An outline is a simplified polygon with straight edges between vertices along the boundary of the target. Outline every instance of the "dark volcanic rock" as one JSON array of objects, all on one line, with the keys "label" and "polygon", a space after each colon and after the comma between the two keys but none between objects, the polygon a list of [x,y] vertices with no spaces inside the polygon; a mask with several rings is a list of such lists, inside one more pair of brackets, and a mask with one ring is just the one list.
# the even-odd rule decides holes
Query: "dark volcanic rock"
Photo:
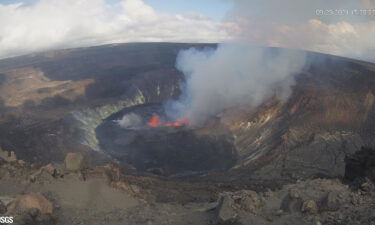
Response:
[{"label": "dark volcanic rock", "polygon": [[236,213],[234,209],[233,208],[234,202],[230,195],[228,194],[223,194],[220,199],[218,204],[216,212],[216,216],[214,224],[218,225],[231,224],[236,224]]},{"label": "dark volcanic rock", "polygon": [[370,148],[362,148],[361,150],[353,154],[349,155],[345,158],[346,165],[345,172],[345,179],[352,181],[353,181],[358,178],[362,178],[366,177],[373,181],[375,181],[375,150]]},{"label": "dark volcanic rock", "polygon": [[341,199],[340,201],[339,193],[337,192],[329,192],[324,198],[322,202],[322,209],[330,211],[335,211],[339,209],[342,203]]},{"label": "dark volcanic rock", "polygon": [[[224,170],[228,169],[235,164],[236,158],[236,151],[233,143],[233,139],[224,127],[215,127],[215,132],[202,134],[199,129],[193,129],[188,126],[174,127],[148,127],[146,123],[153,113],[162,114],[162,106],[153,104],[151,105],[144,105],[128,108],[108,118],[97,128],[96,133],[102,149],[120,161],[128,163],[134,166],[137,170],[151,172],[160,175],[171,175],[179,173],[196,172],[203,172],[211,170]],[[131,113],[142,117],[142,124],[134,128],[125,128],[120,126],[116,121],[120,119],[125,115]]]},{"label": "dark volcanic rock", "polygon": [[300,74],[296,76],[297,83],[290,97],[287,102],[281,102],[276,99],[271,99],[255,109],[238,115],[230,124],[236,137],[235,141],[238,153],[239,163],[247,166],[256,171],[252,176],[261,179],[265,177],[300,179],[319,177],[345,177],[345,156],[360,150],[361,146],[375,146],[375,120],[374,104],[375,100],[375,65],[347,59],[326,56],[310,55],[312,59],[311,64]]},{"label": "dark volcanic rock", "polygon": [[293,213],[298,212],[300,212],[302,207],[303,202],[302,201],[299,196],[293,196],[292,194],[288,194],[288,195],[284,197],[281,203],[281,205],[280,209],[284,211],[285,212]]}]

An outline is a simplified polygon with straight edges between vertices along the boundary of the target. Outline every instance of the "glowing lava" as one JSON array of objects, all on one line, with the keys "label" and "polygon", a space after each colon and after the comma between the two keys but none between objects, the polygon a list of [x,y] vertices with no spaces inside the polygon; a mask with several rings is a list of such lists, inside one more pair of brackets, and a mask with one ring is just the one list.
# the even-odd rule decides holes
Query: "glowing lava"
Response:
[{"label": "glowing lava", "polygon": [[153,114],[150,120],[147,124],[148,126],[153,127],[165,126],[166,127],[176,127],[187,126],[189,125],[189,121],[187,119],[183,118],[178,119],[176,122],[162,124],[162,122],[160,120],[159,116]]},{"label": "glowing lava", "polygon": [[159,127],[161,124],[159,117],[156,115],[152,115],[151,119],[150,120],[147,124],[148,126],[153,127]]}]

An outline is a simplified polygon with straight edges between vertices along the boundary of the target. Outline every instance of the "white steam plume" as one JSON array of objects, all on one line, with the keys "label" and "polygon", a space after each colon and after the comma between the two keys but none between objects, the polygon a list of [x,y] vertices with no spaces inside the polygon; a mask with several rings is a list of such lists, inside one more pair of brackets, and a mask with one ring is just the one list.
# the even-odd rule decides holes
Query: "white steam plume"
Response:
[{"label": "white steam plume", "polygon": [[115,120],[122,128],[131,129],[136,129],[136,128],[141,126],[142,124],[142,118],[139,116],[133,113],[131,113],[123,116],[121,120]]},{"label": "white steam plume", "polygon": [[198,50],[194,48],[182,51],[178,55],[176,67],[185,75],[185,82],[182,87],[182,95],[178,100],[167,102],[166,107],[166,114],[172,117],[185,117],[189,119],[192,125],[201,125],[209,117],[217,114],[226,109],[241,106],[256,106],[262,103],[266,99],[276,94],[280,99],[286,99],[290,93],[290,88],[294,83],[293,75],[302,69],[305,63],[306,56],[304,52],[300,51],[277,49],[265,49],[242,44],[220,44],[217,49],[210,49]]}]

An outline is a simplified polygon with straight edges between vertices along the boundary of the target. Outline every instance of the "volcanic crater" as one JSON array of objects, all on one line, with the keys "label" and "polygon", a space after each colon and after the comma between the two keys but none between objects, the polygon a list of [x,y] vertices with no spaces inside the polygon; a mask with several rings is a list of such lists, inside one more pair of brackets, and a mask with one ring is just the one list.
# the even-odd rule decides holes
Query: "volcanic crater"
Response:
[{"label": "volcanic crater", "polygon": [[[107,153],[120,162],[126,163],[131,165],[139,171],[144,171],[166,176],[191,175],[201,174],[210,171],[222,171],[231,168],[236,162],[236,152],[232,135],[225,126],[221,125],[214,119],[210,122],[209,130],[188,125],[188,121],[180,119],[175,121],[168,120],[164,113],[162,104],[144,104],[124,109],[110,116],[103,121],[96,129],[96,134],[99,141],[100,148]],[[120,121],[128,117],[133,117],[135,121],[127,126],[121,125]]]},{"label": "volcanic crater", "polygon": [[[221,175],[213,173],[212,181],[253,184],[254,179],[276,181],[303,179],[315,177],[343,177],[345,173],[345,156],[359,151],[362,146],[375,147],[375,132],[375,85],[375,64],[329,55],[307,52],[308,64],[297,74],[289,98],[284,101],[272,98],[253,108],[242,111],[235,107],[232,120],[227,120],[221,115],[216,115],[200,128],[185,125],[183,121],[171,121],[166,119],[162,104],[181,95],[179,87],[184,78],[176,68],[176,58],[180,50],[192,48],[203,49],[207,47],[216,48],[216,45],[200,44],[146,43],[133,43],[54,51],[54,57],[48,57],[45,53],[0,60],[0,113],[0,147],[7,151],[14,151],[19,159],[36,163],[63,162],[66,153],[73,151],[85,153],[88,166],[115,160],[125,167],[128,163],[139,172],[150,172],[167,176],[214,171],[224,171]],[[138,127],[121,127],[118,121],[128,114],[139,115],[141,123]],[[159,116],[163,126],[149,127],[153,115]],[[276,55],[287,49],[265,48],[267,55]],[[19,101],[4,98],[9,95],[16,96]],[[183,126],[166,126],[178,122]],[[18,90],[21,86],[29,89]],[[204,176],[205,182],[210,176]]]},{"label": "volcanic crater", "polygon": [[[40,218],[49,219],[58,218],[57,223],[46,222],[42,224],[164,224],[177,225],[238,224],[370,224],[374,221],[375,177],[375,64],[334,56],[308,52],[308,65],[296,75],[289,98],[282,101],[271,96],[261,104],[251,108],[238,107],[212,116],[200,127],[191,126],[185,118],[170,120],[164,113],[163,102],[182,96],[179,86],[183,81],[182,74],[174,67],[180,49],[213,47],[217,45],[158,43],[129,43],[49,52],[0,60],[0,184],[2,201],[29,193],[40,192],[58,206],[52,217],[34,216],[36,211],[26,211],[25,224]],[[67,171],[66,160],[75,156],[77,168],[73,171]],[[267,54],[272,55],[287,49],[266,48]],[[336,178],[344,178],[353,190]],[[226,218],[225,223],[214,223],[219,218]],[[6,209],[7,204],[0,204],[0,211]]]}]

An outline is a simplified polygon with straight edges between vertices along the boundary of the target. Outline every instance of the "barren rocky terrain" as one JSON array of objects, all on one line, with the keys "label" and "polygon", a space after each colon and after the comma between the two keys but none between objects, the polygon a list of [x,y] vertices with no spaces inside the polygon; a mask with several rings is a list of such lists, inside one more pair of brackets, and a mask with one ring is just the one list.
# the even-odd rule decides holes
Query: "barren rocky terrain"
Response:
[{"label": "barren rocky terrain", "polygon": [[[296,80],[290,97],[284,102],[272,97],[256,108],[240,108],[230,109],[212,118],[200,128],[178,127],[151,128],[135,130],[118,128],[114,122],[127,113],[138,113],[146,123],[152,113],[161,111],[164,101],[178,97],[183,76],[175,68],[175,61],[178,51],[194,46],[198,48],[216,45],[157,43],[137,43],[112,45],[47,52],[0,60],[0,216],[15,216],[15,224],[132,224],[137,225],[180,224],[244,224],[374,224],[375,136],[374,104],[375,82],[375,64],[318,53],[308,53],[308,64],[295,76]],[[270,48],[268,54],[276,54],[280,49]]]},{"label": "barren rocky terrain", "polygon": [[[212,183],[178,182],[171,180],[151,177],[124,175],[118,166],[111,164],[90,168],[84,167],[84,157],[79,153],[69,153],[66,157],[64,164],[50,164],[43,166],[27,163],[21,160],[1,161],[0,172],[1,183],[0,210],[1,216],[14,216],[15,224],[129,224],[150,225],[154,224],[177,225],[192,224],[196,225],[221,224],[298,224],[375,224],[375,184],[367,176],[363,177],[356,176],[354,180],[344,183],[338,179],[328,179],[316,178],[285,185],[273,190],[269,189],[257,192],[250,189],[234,188],[224,184]],[[162,195],[159,188],[168,189]]]}]

